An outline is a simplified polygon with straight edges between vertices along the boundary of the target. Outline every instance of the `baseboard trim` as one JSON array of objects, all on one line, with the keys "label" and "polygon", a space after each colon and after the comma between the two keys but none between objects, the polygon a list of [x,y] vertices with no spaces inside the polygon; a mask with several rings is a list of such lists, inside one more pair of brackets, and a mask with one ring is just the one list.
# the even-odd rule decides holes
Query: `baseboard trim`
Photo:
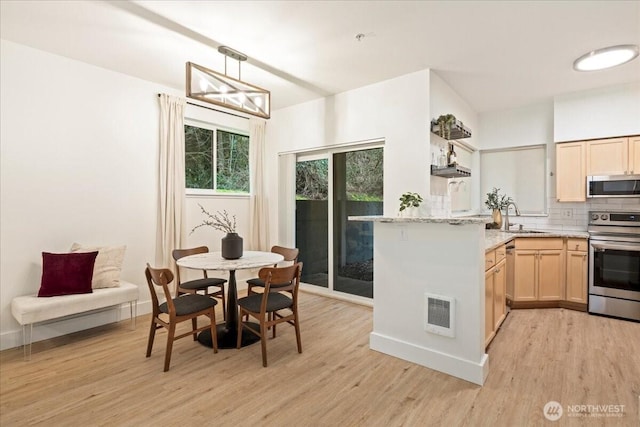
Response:
[{"label": "baseboard trim", "polygon": [[372,332],[370,335],[370,349],[430,368],[467,381],[482,386],[487,377],[489,368],[488,359],[488,354],[483,354],[479,362],[475,362],[457,357],[396,339],[391,337]]},{"label": "baseboard trim", "polygon": [[564,308],[573,310],[587,312],[587,304],[579,303],[568,301],[515,301],[507,300],[507,304],[510,308],[515,309],[547,308]]}]

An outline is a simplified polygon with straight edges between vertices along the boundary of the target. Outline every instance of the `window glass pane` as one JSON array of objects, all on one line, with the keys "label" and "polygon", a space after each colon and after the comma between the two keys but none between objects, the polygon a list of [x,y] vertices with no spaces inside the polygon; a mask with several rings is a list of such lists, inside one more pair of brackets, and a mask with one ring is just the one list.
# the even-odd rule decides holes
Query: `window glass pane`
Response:
[{"label": "window glass pane", "polygon": [[301,280],[306,283],[322,287],[328,287],[328,193],[329,186],[328,175],[328,158],[305,161],[298,161],[296,167],[296,246],[300,251],[299,260],[304,263]]},{"label": "window glass pane", "polygon": [[212,163],[213,143],[213,133],[211,130],[185,125],[185,156],[186,188],[197,189],[213,189],[213,167]]},{"label": "window glass pane", "polygon": [[217,130],[217,171],[216,175],[217,183],[216,187],[218,191],[234,192],[249,192],[249,137],[247,136],[221,130]]}]

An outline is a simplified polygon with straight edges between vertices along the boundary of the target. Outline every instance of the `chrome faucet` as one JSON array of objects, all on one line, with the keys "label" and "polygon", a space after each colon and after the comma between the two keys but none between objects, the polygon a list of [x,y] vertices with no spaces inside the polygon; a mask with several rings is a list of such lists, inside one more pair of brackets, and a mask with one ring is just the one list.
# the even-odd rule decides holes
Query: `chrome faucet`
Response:
[{"label": "chrome faucet", "polygon": [[509,231],[510,227],[510,225],[514,225],[509,223],[509,208],[512,204],[514,208],[516,216],[520,216],[520,212],[515,202],[511,201],[512,202],[509,202],[505,208],[505,222],[504,229],[505,231]]}]

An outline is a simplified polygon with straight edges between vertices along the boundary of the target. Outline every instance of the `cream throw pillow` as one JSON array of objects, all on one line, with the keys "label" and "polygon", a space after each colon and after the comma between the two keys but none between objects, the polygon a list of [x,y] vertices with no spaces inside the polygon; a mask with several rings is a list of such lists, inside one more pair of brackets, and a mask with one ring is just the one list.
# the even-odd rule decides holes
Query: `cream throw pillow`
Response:
[{"label": "cream throw pillow", "polygon": [[92,282],[92,289],[102,288],[119,287],[120,283],[120,277],[126,246],[105,247],[91,246],[84,246],[74,242],[71,248],[71,252],[86,252],[99,251],[95,261]]}]

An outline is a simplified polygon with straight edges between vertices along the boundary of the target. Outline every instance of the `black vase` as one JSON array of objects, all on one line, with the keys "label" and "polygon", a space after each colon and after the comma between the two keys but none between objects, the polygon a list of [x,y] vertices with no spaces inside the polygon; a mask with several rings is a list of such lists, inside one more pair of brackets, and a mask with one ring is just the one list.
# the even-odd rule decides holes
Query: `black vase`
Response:
[{"label": "black vase", "polygon": [[238,259],[242,257],[243,251],[243,239],[236,233],[227,233],[227,235],[222,239],[221,243],[221,247],[222,257],[226,259]]}]

